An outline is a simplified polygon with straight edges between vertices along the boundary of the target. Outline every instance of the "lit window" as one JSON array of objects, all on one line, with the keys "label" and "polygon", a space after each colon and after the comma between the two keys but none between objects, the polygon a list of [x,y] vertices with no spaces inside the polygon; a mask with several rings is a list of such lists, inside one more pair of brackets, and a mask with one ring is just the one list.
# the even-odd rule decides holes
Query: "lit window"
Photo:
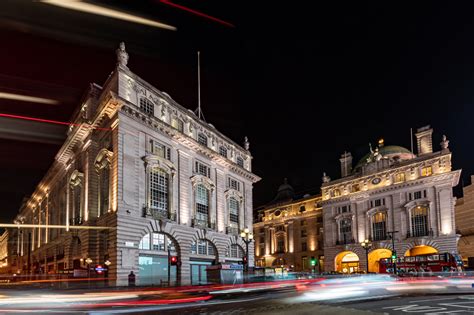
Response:
[{"label": "lit window", "polygon": [[432,166],[427,166],[429,167],[423,167],[421,171],[421,176],[428,176],[432,175]]},{"label": "lit window", "polygon": [[339,242],[343,244],[348,244],[352,243],[352,220],[350,219],[344,219],[340,221],[339,231],[340,229],[339,238],[340,236]]},{"label": "lit window", "polygon": [[399,173],[395,174],[395,183],[404,182],[405,180],[405,173]]},{"label": "lit window", "polygon": [[373,239],[374,241],[385,240],[386,238],[386,214],[382,212],[377,212],[379,213],[374,214],[372,218],[373,235]]},{"label": "lit window", "polygon": [[219,154],[222,156],[227,158],[227,148],[223,147],[225,146],[220,146],[219,149]]},{"label": "lit window", "polygon": [[353,184],[351,188],[352,193],[354,193],[360,191],[360,187],[359,184]]},{"label": "lit window", "polygon": [[229,197],[229,207],[230,221],[231,225],[238,226],[239,222],[239,203],[235,198],[231,197],[230,199]]},{"label": "lit window", "polygon": [[203,133],[199,133],[198,136],[198,143],[207,147],[208,143],[208,139]]},{"label": "lit window", "polygon": [[411,236],[414,237],[427,236],[429,231],[428,230],[428,208],[424,206],[417,206],[411,210]]},{"label": "lit window", "polygon": [[154,115],[154,104],[149,100],[145,98],[141,98],[140,101],[140,109],[145,113],[152,116]]},{"label": "lit window", "polygon": [[157,210],[161,212],[168,212],[168,189],[169,185],[168,180],[168,174],[161,169],[155,168],[150,171],[149,176],[149,207],[154,210]]},{"label": "lit window", "polygon": [[181,132],[183,132],[184,128],[184,124],[182,120],[175,118],[173,118],[171,123],[172,127],[176,129]]}]

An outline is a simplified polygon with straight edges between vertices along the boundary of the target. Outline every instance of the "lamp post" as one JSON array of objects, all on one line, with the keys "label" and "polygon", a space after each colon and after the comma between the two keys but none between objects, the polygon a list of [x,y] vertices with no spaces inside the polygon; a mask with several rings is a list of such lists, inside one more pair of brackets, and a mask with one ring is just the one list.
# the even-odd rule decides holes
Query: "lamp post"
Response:
[{"label": "lamp post", "polygon": [[109,268],[111,264],[112,264],[110,260],[107,260],[103,263],[106,265],[105,278],[105,283],[108,287],[108,282]]},{"label": "lamp post", "polygon": [[392,259],[393,271],[394,275],[397,275],[397,265],[396,267],[397,253],[395,247],[395,240],[394,236],[396,232],[397,233],[400,231],[387,231],[386,233],[388,234],[392,241]]},{"label": "lamp post", "polygon": [[85,259],[86,265],[87,263],[88,277],[88,287],[90,287],[90,264],[92,263],[92,259],[88,257],[88,258]]},{"label": "lamp post", "polygon": [[253,239],[253,235],[248,228],[245,228],[240,234],[242,239],[246,245],[246,251],[245,255],[246,259],[246,263],[244,267],[246,272],[248,272],[249,254],[249,245],[252,241]]},{"label": "lamp post", "polygon": [[368,275],[369,271],[369,267],[368,252],[372,246],[372,243],[367,239],[360,243],[360,245],[365,249],[366,255],[366,272]]}]

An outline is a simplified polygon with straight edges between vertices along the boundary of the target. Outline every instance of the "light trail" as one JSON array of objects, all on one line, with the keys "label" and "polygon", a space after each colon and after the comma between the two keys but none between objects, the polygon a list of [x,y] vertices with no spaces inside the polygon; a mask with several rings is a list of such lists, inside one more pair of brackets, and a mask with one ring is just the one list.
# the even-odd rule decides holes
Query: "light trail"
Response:
[{"label": "light trail", "polygon": [[39,0],[43,3],[60,7],[72,10],[113,18],[154,27],[175,31],[178,29],[174,26],[155,21],[130,14],[109,8],[107,8],[90,3],[87,3],[80,0]]},{"label": "light trail", "polygon": [[161,3],[171,6],[190,13],[206,18],[224,25],[235,28],[235,25],[217,18],[192,9],[172,2],[171,0],[160,0]]},{"label": "light trail", "polygon": [[0,227],[9,228],[46,228],[51,229],[49,228],[56,229],[84,229],[94,230],[113,229],[117,229],[114,227],[96,226],[92,226],[70,225],[53,225],[31,224],[24,224],[4,223],[0,223]]},{"label": "light trail", "polygon": [[[82,124],[52,120],[45,119],[33,117],[18,115],[0,113],[0,117],[4,117],[8,118],[19,119],[38,122],[54,124],[70,126],[81,126]],[[112,130],[109,128],[93,127],[89,125],[85,125],[85,127],[93,128],[97,130],[107,130],[105,131]]]},{"label": "light trail", "polygon": [[44,98],[30,96],[19,94],[0,92],[0,98],[3,99],[7,99],[26,102],[41,103],[41,104],[56,105],[60,103],[56,100]]}]

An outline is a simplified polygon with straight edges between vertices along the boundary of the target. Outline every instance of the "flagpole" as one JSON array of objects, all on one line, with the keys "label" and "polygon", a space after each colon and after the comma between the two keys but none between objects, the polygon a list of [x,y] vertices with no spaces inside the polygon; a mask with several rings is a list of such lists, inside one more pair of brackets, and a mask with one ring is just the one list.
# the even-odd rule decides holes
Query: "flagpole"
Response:
[{"label": "flagpole", "polygon": [[198,118],[201,119],[201,103],[200,86],[200,51],[197,52],[198,62]]}]

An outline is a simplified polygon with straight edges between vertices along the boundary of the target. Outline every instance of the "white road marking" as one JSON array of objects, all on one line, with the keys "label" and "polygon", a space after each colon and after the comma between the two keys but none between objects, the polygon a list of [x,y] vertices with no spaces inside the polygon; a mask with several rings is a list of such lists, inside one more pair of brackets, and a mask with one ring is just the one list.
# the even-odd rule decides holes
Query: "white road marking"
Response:
[{"label": "white road marking", "polygon": [[[430,302],[434,300],[432,299],[424,299],[426,300],[421,300],[409,301],[409,303],[417,303]],[[454,297],[446,298],[440,298],[442,299],[437,298],[436,301],[445,300],[451,300],[459,298],[455,296]]]}]

